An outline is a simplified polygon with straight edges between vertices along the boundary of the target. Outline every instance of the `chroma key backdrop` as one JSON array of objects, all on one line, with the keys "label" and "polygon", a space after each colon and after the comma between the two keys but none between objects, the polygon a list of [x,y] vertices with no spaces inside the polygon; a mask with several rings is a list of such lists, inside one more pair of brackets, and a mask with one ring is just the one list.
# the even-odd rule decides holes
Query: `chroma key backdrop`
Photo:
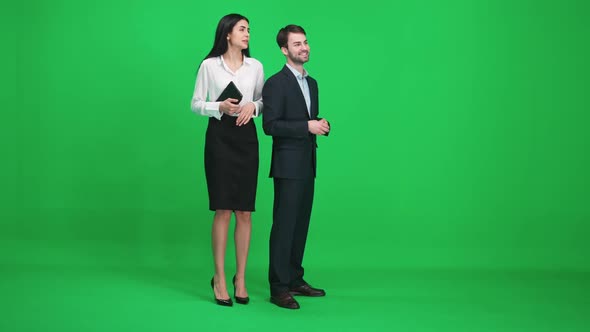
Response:
[{"label": "chroma key backdrop", "polygon": [[[590,88],[589,3],[581,0],[411,1],[199,1],[195,0],[113,1],[33,0],[2,5],[3,69],[0,178],[0,330],[5,331],[401,331],[588,331],[590,282]],[[212,46],[216,24],[222,16],[235,12],[250,18],[250,54],[263,63],[266,78],[280,70],[286,61],[275,42],[278,29],[292,23],[305,27],[311,51],[306,70],[319,82],[320,114],[333,125],[329,137],[318,137],[318,170],[314,205],[304,264],[307,282],[327,290],[325,298],[298,298],[302,309],[289,312],[270,303],[267,277],[269,232],[272,222],[273,185],[268,177],[272,140],[262,130],[261,119],[255,119],[260,143],[260,170],[247,277],[250,304],[226,308],[215,305],[209,282],[213,272],[210,236],[213,213],[209,211],[203,159],[207,119],[189,111],[198,66]],[[229,294],[235,265],[232,225],[228,239],[226,271]]]}]

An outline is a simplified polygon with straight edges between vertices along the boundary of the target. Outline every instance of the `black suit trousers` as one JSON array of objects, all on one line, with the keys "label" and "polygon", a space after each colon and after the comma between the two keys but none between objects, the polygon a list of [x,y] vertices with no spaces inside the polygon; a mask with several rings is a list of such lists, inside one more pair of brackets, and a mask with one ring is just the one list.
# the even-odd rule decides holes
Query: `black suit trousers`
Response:
[{"label": "black suit trousers", "polygon": [[304,282],[303,278],[304,270],[302,263],[309,226],[314,194],[314,176],[303,179],[296,179],[274,178],[274,196],[273,221],[270,238],[270,256],[269,277],[271,296],[286,292],[289,288],[301,286]]}]

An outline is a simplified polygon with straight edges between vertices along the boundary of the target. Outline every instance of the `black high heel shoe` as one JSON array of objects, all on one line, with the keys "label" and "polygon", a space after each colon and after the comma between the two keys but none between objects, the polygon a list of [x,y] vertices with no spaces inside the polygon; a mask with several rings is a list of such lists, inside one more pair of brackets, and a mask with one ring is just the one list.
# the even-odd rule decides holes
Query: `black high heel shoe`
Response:
[{"label": "black high heel shoe", "polygon": [[[215,300],[218,305],[225,306],[233,306],[233,301],[230,299],[232,298],[224,299],[219,299],[215,297],[215,292],[214,294]],[[211,280],[211,286],[214,291],[214,276]],[[237,301],[237,298],[236,299]]]},{"label": "black high heel shoe", "polygon": [[236,277],[235,274],[232,280],[234,287],[234,297],[237,303],[241,304],[245,304],[244,305],[249,303],[249,297],[240,297],[236,296],[236,290],[235,283]]}]

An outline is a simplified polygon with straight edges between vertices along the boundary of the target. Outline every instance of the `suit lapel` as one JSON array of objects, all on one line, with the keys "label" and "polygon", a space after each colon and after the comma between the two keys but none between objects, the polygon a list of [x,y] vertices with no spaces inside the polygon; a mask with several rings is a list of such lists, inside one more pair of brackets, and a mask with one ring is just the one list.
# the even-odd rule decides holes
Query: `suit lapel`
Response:
[{"label": "suit lapel", "polygon": [[308,84],[310,92],[310,111],[312,119],[316,119],[318,115],[317,100],[318,100],[317,89],[317,85],[315,81],[308,76],[307,79]]},{"label": "suit lapel", "polygon": [[[307,110],[307,105],[305,101],[305,98],[302,91],[297,79],[288,67],[285,64],[282,71],[287,77],[287,81],[289,82],[291,90],[298,91],[294,92],[300,100],[300,102],[303,106],[303,110],[309,119],[309,114]],[[311,92],[311,86],[310,89],[310,96],[311,100],[310,111],[313,118],[313,95]],[[309,87],[309,80],[308,85]]]}]

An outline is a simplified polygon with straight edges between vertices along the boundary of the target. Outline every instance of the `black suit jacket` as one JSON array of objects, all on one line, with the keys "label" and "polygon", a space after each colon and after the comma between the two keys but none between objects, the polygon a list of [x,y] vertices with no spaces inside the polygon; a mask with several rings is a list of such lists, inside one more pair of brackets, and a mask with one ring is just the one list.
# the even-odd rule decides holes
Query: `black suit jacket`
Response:
[{"label": "black suit jacket", "polygon": [[315,177],[316,171],[316,136],[308,131],[308,120],[317,120],[319,112],[318,86],[316,80],[308,76],[307,80],[310,92],[311,102],[311,119],[307,109],[305,99],[295,76],[288,67],[284,66],[282,70],[269,78],[264,85],[262,93],[264,108],[262,115],[264,133],[273,137],[273,144],[270,177],[281,178],[301,179],[309,177]]}]

